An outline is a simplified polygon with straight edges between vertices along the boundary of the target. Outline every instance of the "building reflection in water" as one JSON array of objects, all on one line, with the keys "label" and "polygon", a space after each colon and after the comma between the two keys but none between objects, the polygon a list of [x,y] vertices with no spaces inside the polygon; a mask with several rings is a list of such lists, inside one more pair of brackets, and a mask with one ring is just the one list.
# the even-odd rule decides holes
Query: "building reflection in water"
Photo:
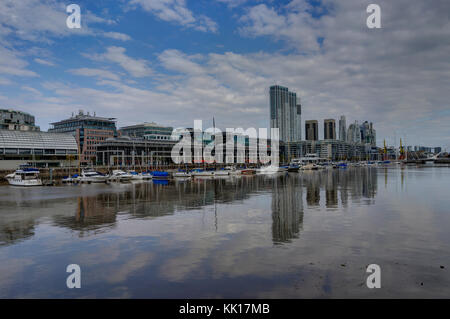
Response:
[{"label": "building reflection in water", "polygon": [[275,180],[273,187],[272,200],[272,235],[274,244],[277,244],[289,242],[293,239],[298,238],[303,222],[303,195],[302,186],[299,179],[291,176],[286,176]]},{"label": "building reflection in water", "polygon": [[[34,201],[32,211],[23,211],[23,204],[8,204],[10,213],[0,215],[0,244],[5,245],[33,237],[35,228],[42,216],[50,219],[54,225],[69,228],[78,232],[79,236],[89,236],[115,227],[119,217],[125,219],[135,218],[150,219],[173,214],[178,211],[197,210],[202,207],[214,205],[216,213],[216,205],[243,202],[256,194],[263,194],[271,196],[272,226],[272,239],[275,244],[286,243],[299,237],[303,223],[303,218],[306,208],[321,209],[321,191],[325,193],[324,207],[334,211],[340,204],[344,207],[348,206],[349,197],[353,203],[363,198],[366,204],[373,204],[377,189],[377,169],[361,168],[344,170],[328,170],[277,175],[269,177],[265,176],[245,176],[221,179],[205,180],[197,179],[192,181],[176,182],[172,181],[165,185],[148,182],[124,185],[99,186],[89,185],[78,187],[74,190],[67,188],[68,192],[79,192],[80,196],[76,197],[54,198],[50,201],[46,200]],[[305,196],[307,207],[302,204]],[[92,188],[94,195],[90,195]]]}]

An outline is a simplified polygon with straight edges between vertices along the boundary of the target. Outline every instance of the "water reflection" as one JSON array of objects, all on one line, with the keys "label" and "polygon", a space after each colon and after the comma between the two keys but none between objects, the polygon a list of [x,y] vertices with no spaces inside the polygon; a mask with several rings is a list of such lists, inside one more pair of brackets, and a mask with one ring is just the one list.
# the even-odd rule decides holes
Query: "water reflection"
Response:
[{"label": "water reflection", "polygon": [[[306,192],[306,203],[309,208],[321,208],[321,192],[325,193],[324,208],[335,209],[339,207],[338,192],[343,207],[347,206],[349,194],[354,202],[362,198],[367,199],[366,205],[373,203],[377,190],[376,169],[345,170],[330,170],[319,172],[305,172],[301,174],[280,174],[272,176],[260,176],[250,177],[244,176],[221,179],[199,179],[191,181],[174,181],[162,183],[157,181],[124,185],[103,186],[89,185],[71,188],[59,188],[52,199],[39,199],[39,189],[30,189],[19,202],[3,201],[0,207],[2,214],[0,218],[0,245],[10,244],[33,237],[35,227],[42,218],[51,218],[53,225],[77,231],[80,237],[84,237],[107,231],[118,223],[118,215],[124,215],[124,219],[134,218],[149,219],[174,214],[178,211],[187,211],[217,204],[227,204],[244,201],[257,194],[271,194],[272,226],[272,239],[275,244],[286,243],[298,237],[302,228],[304,209],[303,199]],[[6,192],[16,192],[16,188],[8,188]],[[28,195],[34,200],[25,200]]]}]

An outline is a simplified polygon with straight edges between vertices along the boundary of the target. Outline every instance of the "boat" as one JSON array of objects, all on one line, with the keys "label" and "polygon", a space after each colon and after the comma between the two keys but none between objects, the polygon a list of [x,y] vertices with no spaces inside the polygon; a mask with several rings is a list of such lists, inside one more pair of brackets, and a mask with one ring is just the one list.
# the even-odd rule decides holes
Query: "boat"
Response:
[{"label": "boat", "polygon": [[256,174],[256,170],[254,169],[242,169],[241,172],[242,175],[254,175]]},{"label": "boat", "polygon": [[154,180],[156,179],[159,180],[168,180],[169,178],[169,174],[168,172],[160,171],[155,171],[151,173]]},{"label": "boat", "polygon": [[21,186],[25,187],[36,186],[41,186],[43,185],[42,181],[39,176],[39,171],[37,168],[25,167],[24,168],[20,168],[13,173],[6,176],[6,178],[9,184],[13,186]]},{"label": "boat", "polygon": [[74,184],[78,182],[79,182],[79,176],[80,175],[76,174],[75,175],[63,177],[62,182],[62,183],[67,184]]},{"label": "boat", "polygon": [[325,168],[318,165],[327,162],[328,160],[324,158],[319,157],[317,154],[313,153],[309,153],[304,156],[304,157],[292,159],[293,160],[289,163],[292,165],[297,165],[301,166],[302,171],[306,165],[307,166],[306,170],[310,169],[314,169]]},{"label": "boat", "polygon": [[289,171],[287,172],[298,172],[300,168],[300,166],[296,164],[290,164],[287,170]]},{"label": "boat", "polygon": [[218,170],[214,171],[214,176],[222,177],[227,176],[231,175],[229,174],[231,173],[227,170],[223,169],[222,170]]},{"label": "boat", "polygon": [[192,172],[192,176],[197,177],[212,177],[216,174],[215,173],[214,171],[206,171],[202,169],[194,169]]},{"label": "boat", "polygon": [[287,171],[287,169],[286,167],[282,167],[271,165],[269,166],[263,167],[257,170],[256,173],[259,174],[272,174],[280,172]]},{"label": "boat", "polygon": [[318,165],[314,163],[311,163],[309,164],[304,165],[300,168],[303,170],[317,170],[319,169],[319,165]]},{"label": "boat", "polygon": [[233,166],[227,166],[223,169],[229,173],[229,175],[239,175],[243,172],[242,171]]},{"label": "boat", "polygon": [[82,170],[81,175],[77,177],[76,177],[79,182],[84,183],[104,183],[107,181],[108,177],[101,174],[95,171],[95,170],[88,169],[86,170]]},{"label": "boat", "polygon": [[174,173],[173,176],[173,177],[178,178],[191,178],[192,176],[193,175],[189,172],[181,170],[178,170],[180,171]]},{"label": "boat", "polygon": [[111,181],[120,182],[124,182],[129,181],[133,179],[133,175],[132,175],[121,170],[113,170],[112,174],[110,175],[108,179]]}]

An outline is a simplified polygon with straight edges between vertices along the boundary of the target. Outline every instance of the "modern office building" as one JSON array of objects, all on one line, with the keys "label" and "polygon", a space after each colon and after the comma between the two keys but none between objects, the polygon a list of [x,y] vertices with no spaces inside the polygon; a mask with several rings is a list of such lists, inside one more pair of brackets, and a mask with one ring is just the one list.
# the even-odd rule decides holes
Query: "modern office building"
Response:
[{"label": "modern office building", "polygon": [[151,123],[145,123],[129,126],[123,127],[119,130],[122,135],[128,136],[134,138],[141,138],[149,140],[172,140],[173,127],[164,127],[153,122]]},{"label": "modern office building", "polygon": [[70,133],[74,135],[77,141],[80,151],[80,161],[82,165],[90,164],[96,161],[96,146],[100,143],[111,137],[117,136],[116,119],[112,118],[97,117],[95,113],[93,115],[87,114],[80,110],[78,115],[73,115],[68,119],[53,123],[51,123],[52,127],[48,132],[59,133]]},{"label": "modern office building", "polygon": [[318,132],[318,121],[316,120],[309,120],[305,121],[305,130],[306,140],[309,141],[316,141],[319,139]]},{"label": "modern office building", "polygon": [[336,124],[334,119],[325,119],[324,122],[324,139],[327,140],[336,140]]},{"label": "modern office building", "polygon": [[347,136],[346,138],[347,133],[346,122],[346,118],[345,116],[341,116],[339,122],[339,140],[344,142],[347,141]]},{"label": "modern office building", "polygon": [[51,133],[36,131],[24,131],[0,130],[0,169],[16,169],[23,164],[31,164],[38,167],[53,167],[76,166],[78,158],[78,147],[76,139],[72,134],[56,133]]},{"label": "modern office building", "polygon": [[293,142],[301,140],[301,108],[300,101],[295,92],[290,92],[287,87],[275,85],[275,86],[270,87],[270,128],[279,128],[280,132],[280,140],[286,142]]},{"label": "modern office building", "polygon": [[154,166],[172,164],[171,152],[173,147],[176,143],[176,141],[164,140],[148,140],[141,138],[132,138],[128,136],[123,136],[119,137],[111,137],[99,143],[96,149],[97,154],[96,161],[96,165],[101,165],[115,167],[134,167],[144,169]]},{"label": "modern office building", "polygon": [[365,121],[360,127],[361,143],[365,144],[369,144],[373,146],[376,146],[376,131],[373,127],[373,123],[371,122]]},{"label": "modern office building", "polygon": [[38,131],[41,129],[35,125],[35,120],[34,116],[24,112],[14,110],[4,109],[0,109],[0,129],[6,130],[19,131]]},{"label": "modern office building", "polygon": [[360,126],[358,123],[358,121],[353,122],[355,123],[349,125],[349,127],[347,131],[347,142],[357,144],[357,143],[361,143],[361,139]]}]

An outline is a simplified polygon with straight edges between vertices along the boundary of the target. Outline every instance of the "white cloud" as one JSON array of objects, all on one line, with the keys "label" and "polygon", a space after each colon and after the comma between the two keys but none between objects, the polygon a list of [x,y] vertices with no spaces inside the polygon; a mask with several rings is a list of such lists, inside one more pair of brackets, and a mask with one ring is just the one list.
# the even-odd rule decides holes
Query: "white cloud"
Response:
[{"label": "white cloud", "polygon": [[33,60],[37,63],[44,65],[50,66],[54,66],[54,63],[51,62],[40,58],[36,58]]},{"label": "white cloud", "polygon": [[125,41],[131,40],[131,37],[125,34],[117,32],[107,32],[103,33],[103,36],[114,39],[118,40]]},{"label": "white cloud", "polygon": [[187,7],[185,0],[133,0],[129,2],[132,5],[140,5],[145,10],[155,15],[160,19],[164,21],[176,23],[183,26],[196,29],[197,30],[205,32],[217,32],[217,25],[214,21],[207,17],[202,15],[195,17],[193,13]]},{"label": "white cloud", "polygon": [[85,68],[82,68],[78,69],[71,69],[67,71],[73,74],[84,76],[95,77],[117,81],[121,78],[116,74],[110,71],[106,70],[99,69]]},{"label": "white cloud", "polygon": [[8,49],[4,47],[0,46],[0,74],[4,74],[14,76],[21,76],[32,77],[39,76],[34,72],[27,69],[28,63],[20,57],[16,51]]},{"label": "white cloud", "polygon": [[143,77],[149,76],[153,73],[152,69],[148,65],[148,61],[141,59],[135,59],[130,57],[125,54],[126,49],[122,47],[110,46],[112,47],[108,47],[106,52],[102,54],[83,54],[84,56],[97,61],[105,60],[119,64],[119,65],[131,75],[138,78]]}]

